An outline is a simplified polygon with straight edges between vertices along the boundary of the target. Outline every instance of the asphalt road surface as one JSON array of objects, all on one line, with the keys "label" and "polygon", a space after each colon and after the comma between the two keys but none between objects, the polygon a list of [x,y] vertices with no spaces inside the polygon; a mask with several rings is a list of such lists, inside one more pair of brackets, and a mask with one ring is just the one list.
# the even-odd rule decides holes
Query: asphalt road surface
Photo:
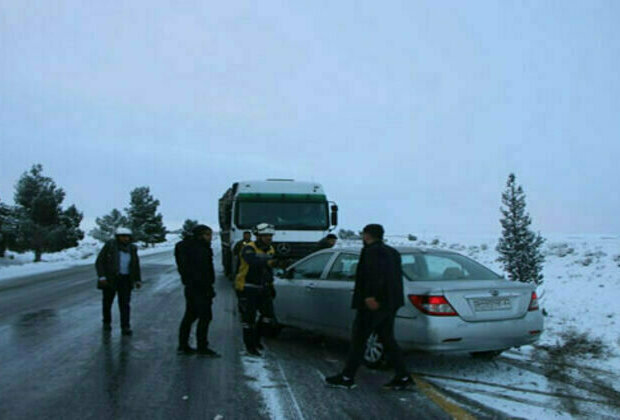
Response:
[{"label": "asphalt road surface", "polygon": [[[421,383],[413,391],[382,391],[379,386],[391,378],[391,373],[361,369],[357,379],[358,388],[350,390],[324,388],[322,376],[339,372],[346,356],[347,344],[322,338],[300,330],[285,330],[280,337],[266,341],[267,349],[263,358],[248,357],[243,350],[236,300],[229,281],[220,275],[216,284],[217,296],[214,303],[214,317],[209,334],[211,346],[223,355],[220,359],[176,355],[178,326],[184,310],[182,287],[175,268],[172,253],[168,252],[142,258],[144,286],[132,294],[132,337],[121,337],[116,302],[113,309],[113,332],[103,333],[101,327],[101,293],[95,289],[95,272],[91,265],[6,281],[0,284],[0,419],[48,418],[53,419],[217,419],[250,419],[273,418],[312,419],[437,418],[467,417],[468,413],[453,404],[447,406]],[[493,413],[482,411],[474,414],[478,417],[493,417]]]}]

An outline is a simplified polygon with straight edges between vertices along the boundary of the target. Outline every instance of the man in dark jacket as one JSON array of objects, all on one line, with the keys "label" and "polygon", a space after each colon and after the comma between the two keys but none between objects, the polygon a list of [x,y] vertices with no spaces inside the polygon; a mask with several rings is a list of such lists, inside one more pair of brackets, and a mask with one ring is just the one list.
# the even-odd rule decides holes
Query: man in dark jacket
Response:
[{"label": "man in dark jacket", "polygon": [[330,233],[318,242],[317,245],[316,251],[317,251],[334,247],[338,239],[336,235]]},{"label": "man in dark jacket", "polygon": [[[217,353],[209,348],[207,339],[209,325],[212,318],[212,301],[215,296],[213,285],[215,280],[215,276],[213,264],[213,253],[211,247],[212,229],[205,225],[198,225],[192,230],[193,236],[183,240],[175,245],[175,257],[177,266],[183,284],[186,304],[186,310],[179,329],[179,344],[178,351],[185,354],[197,353],[201,355],[212,357],[220,357]],[[198,318],[198,322],[196,331],[197,349],[192,348],[188,343],[192,325]]]},{"label": "man in dark jacket", "polygon": [[130,304],[132,288],[141,288],[141,275],[137,247],[131,243],[132,232],[125,228],[118,228],[115,233],[115,238],[107,242],[99,253],[96,262],[96,269],[98,277],[97,288],[102,290],[103,294],[102,306],[103,318],[103,327],[105,331],[111,331],[111,308],[115,297],[118,292],[118,304],[120,312],[120,322],[123,335],[132,335],[130,324]]},{"label": "man in dark jacket", "polygon": [[394,337],[394,321],[397,310],[404,305],[402,278],[401,258],[399,252],[383,243],[384,230],[382,226],[377,224],[369,224],[363,230],[364,247],[361,254],[357,269],[355,287],[352,303],[352,307],[358,311],[353,326],[350,348],[345,368],[341,374],[326,378],[326,385],[350,389],[355,387],[354,379],[356,372],[362,361],[367,341],[373,331],[377,333],[396,372],[395,377],[383,387],[387,389],[404,389],[412,385],[413,381],[406,368],[402,353]]}]

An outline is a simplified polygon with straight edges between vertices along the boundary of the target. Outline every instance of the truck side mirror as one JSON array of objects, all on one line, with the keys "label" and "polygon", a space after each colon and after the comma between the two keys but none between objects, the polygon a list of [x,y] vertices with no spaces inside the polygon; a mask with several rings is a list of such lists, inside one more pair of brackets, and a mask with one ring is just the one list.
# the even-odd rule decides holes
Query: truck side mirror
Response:
[{"label": "truck side mirror", "polygon": [[334,205],[331,206],[331,225],[333,226],[337,226],[338,224],[338,206],[334,204]]}]

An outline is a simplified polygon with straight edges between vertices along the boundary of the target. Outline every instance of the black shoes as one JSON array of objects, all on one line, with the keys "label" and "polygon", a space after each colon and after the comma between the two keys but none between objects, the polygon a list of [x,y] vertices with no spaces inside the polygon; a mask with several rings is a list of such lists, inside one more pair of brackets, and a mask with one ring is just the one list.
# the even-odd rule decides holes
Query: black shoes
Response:
[{"label": "black shoes", "polygon": [[[325,378],[325,382],[328,387],[340,388],[347,389],[352,389],[356,387],[356,385],[353,378],[349,378],[341,374],[339,374],[334,376]],[[383,389],[394,390],[404,390],[409,388],[413,386],[414,384],[412,377],[409,375],[402,376],[398,376],[394,377],[391,381],[384,385],[383,384]]]},{"label": "black shoes", "polygon": [[221,357],[221,355],[209,348],[200,348],[197,350],[197,354],[199,355],[208,357],[213,358],[217,358]]},{"label": "black shoes", "polygon": [[403,376],[398,376],[394,377],[391,381],[383,385],[382,389],[393,390],[404,390],[414,385],[414,381],[410,375],[405,375]]},{"label": "black shoes", "polygon": [[133,335],[133,331],[129,328],[126,328],[122,329],[122,335],[125,336],[131,336]]},{"label": "black shoes", "polygon": [[260,357],[261,355],[260,351],[255,347],[249,347],[245,349],[247,353],[252,356]]},{"label": "black shoes", "polygon": [[102,328],[104,332],[109,332],[113,329],[112,328],[111,324],[107,323],[104,323]]},{"label": "black shoes", "polygon": [[180,345],[177,349],[178,354],[191,355],[196,354],[207,357],[213,358],[217,358],[221,357],[221,355],[209,348],[202,348],[196,349],[188,345]]},{"label": "black shoes", "polygon": [[198,353],[196,352],[198,351],[194,348],[188,345],[184,345],[186,346],[180,346],[177,348],[177,352],[180,354],[190,355]]},{"label": "black shoes", "polygon": [[352,389],[356,387],[356,385],[353,378],[348,378],[341,374],[325,378],[325,382],[328,387],[348,389]]}]

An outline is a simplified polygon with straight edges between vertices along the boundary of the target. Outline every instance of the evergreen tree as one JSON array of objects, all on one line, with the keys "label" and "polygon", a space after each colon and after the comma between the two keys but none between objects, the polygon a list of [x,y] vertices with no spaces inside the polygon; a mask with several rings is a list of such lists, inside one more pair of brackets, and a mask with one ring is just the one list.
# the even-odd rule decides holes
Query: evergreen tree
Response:
[{"label": "evergreen tree", "polygon": [[7,249],[14,245],[17,234],[17,225],[16,212],[15,208],[4,203],[0,202],[0,257],[4,257]]},{"label": "evergreen tree", "polygon": [[193,229],[200,223],[196,220],[187,219],[184,223],[182,229],[181,235],[183,239],[186,239],[192,236],[193,236]]},{"label": "evergreen tree", "polygon": [[117,209],[113,209],[110,213],[100,218],[98,216],[95,220],[97,227],[91,230],[89,233],[92,237],[102,242],[105,242],[110,239],[114,238],[115,231],[120,227],[129,227],[129,219]]},{"label": "evergreen tree", "polygon": [[39,164],[33,166],[29,172],[23,173],[16,186],[15,193],[17,232],[14,248],[18,251],[32,250],[35,254],[35,262],[40,261],[43,252],[55,252],[77,246],[78,242],[84,237],[84,233],[78,228],[83,216],[74,205],[65,210],[62,209],[62,203],[65,197],[64,191],[56,186],[55,182],[50,177],[42,176],[43,166]]},{"label": "evergreen tree", "polygon": [[156,213],[160,202],[151,195],[149,187],[137,187],[131,193],[130,207],[126,209],[130,227],[133,233],[135,240],[142,242],[146,245],[164,242],[167,231],[163,223],[163,217],[161,213]]},{"label": "evergreen tree", "polygon": [[508,274],[510,280],[524,282],[533,282],[538,285],[543,281],[542,268],[544,257],[541,251],[541,247],[545,240],[539,235],[530,230],[531,218],[525,211],[525,195],[521,186],[516,186],[516,178],[514,174],[509,174],[506,189],[502,195],[502,202],[506,208],[500,207],[503,217],[500,221],[502,228],[502,235],[496,248],[500,255],[497,261],[502,263],[505,270]]}]

